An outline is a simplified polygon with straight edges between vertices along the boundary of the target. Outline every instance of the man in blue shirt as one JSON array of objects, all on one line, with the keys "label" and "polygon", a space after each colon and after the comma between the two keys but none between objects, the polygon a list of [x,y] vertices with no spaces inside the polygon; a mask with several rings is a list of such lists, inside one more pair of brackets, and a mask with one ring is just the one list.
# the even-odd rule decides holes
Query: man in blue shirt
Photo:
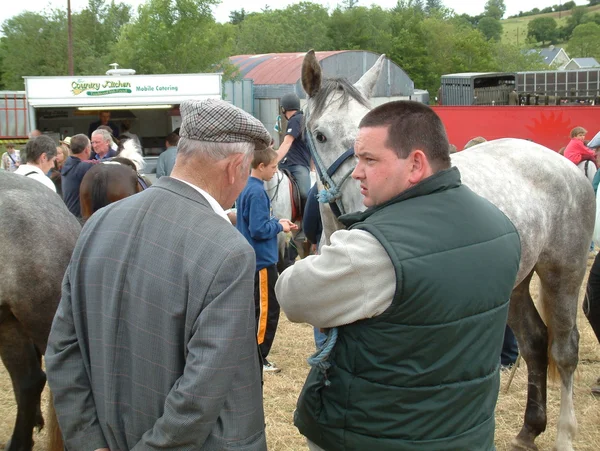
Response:
[{"label": "man in blue shirt", "polygon": [[82,134],[78,134],[71,138],[71,149],[72,155],[68,157],[61,171],[62,179],[62,183],[63,199],[67,207],[72,214],[79,218],[81,217],[79,192],[81,182],[84,176],[94,165],[89,159],[91,154],[91,146],[90,141],[86,135]]},{"label": "man in blue shirt", "polygon": [[302,212],[304,209],[308,193],[311,187],[310,170],[310,152],[303,138],[304,118],[303,113],[300,109],[300,99],[295,93],[288,93],[281,98],[280,103],[281,111],[288,121],[285,138],[277,151],[279,162],[279,168],[288,170],[297,183],[302,201]]},{"label": "man in blue shirt", "polygon": [[166,143],[167,149],[160,154],[158,159],[156,173],[156,178],[158,179],[163,176],[169,176],[174,166],[176,158],[177,152],[177,145],[179,141],[179,135],[174,132],[171,133],[166,136]]},{"label": "man in blue shirt", "polygon": [[281,371],[273,363],[268,361],[267,357],[273,342],[278,324],[280,308],[275,295],[274,287],[278,277],[277,267],[278,257],[277,236],[281,231],[288,232],[298,227],[288,219],[278,219],[273,217],[270,200],[264,188],[264,181],[270,180],[277,171],[277,154],[271,147],[255,151],[251,173],[246,186],[237,200],[237,218],[236,227],[248,241],[255,251],[256,259],[255,285],[254,290],[257,325],[257,340],[263,364],[263,371],[274,372]]}]

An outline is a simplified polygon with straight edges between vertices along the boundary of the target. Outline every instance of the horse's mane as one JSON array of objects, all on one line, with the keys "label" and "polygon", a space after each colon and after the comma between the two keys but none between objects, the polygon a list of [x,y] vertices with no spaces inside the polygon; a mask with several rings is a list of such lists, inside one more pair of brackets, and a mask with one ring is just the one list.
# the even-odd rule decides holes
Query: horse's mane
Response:
[{"label": "horse's mane", "polygon": [[115,184],[116,181],[127,184],[131,183],[134,191],[137,183],[137,178],[134,171],[130,166],[121,164],[111,165],[100,164],[95,166],[88,172],[92,178],[91,185],[91,201],[92,213],[108,205],[114,201],[109,198],[110,186]]},{"label": "horse's mane", "polygon": [[354,85],[344,78],[324,78],[319,89],[311,99],[312,110],[310,112],[310,118],[319,118],[332,101],[328,101],[330,94],[336,93],[340,93],[341,97],[336,100],[340,102],[340,107],[345,106],[350,100],[354,99],[367,108],[371,107],[369,102]]},{"label": "horse's mane", "polygon": [[137,171],[143,170],[145,164],[143,156],[141,149],[133,139],[122,140],[122,148],[118,155],[116,156],[120,157],[125,158],[133,162],[135,166]]}]

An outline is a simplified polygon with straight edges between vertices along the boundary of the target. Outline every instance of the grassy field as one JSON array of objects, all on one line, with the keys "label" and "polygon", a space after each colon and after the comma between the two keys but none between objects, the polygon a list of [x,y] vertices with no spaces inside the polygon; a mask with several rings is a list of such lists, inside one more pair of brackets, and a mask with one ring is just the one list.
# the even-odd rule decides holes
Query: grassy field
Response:
[{"label": "grassy field", "polygon": [[[553,17],[557,22],[558,27],[564,26],[566,23],[566,18],[571,15],[571,11],[563,11],[561,12],[557,12],[521,17],[506,19],[501,21],[503,28],[502,42],[520,45],[522,45],[526,42],[527,36],[527,26],[530,21],[542,17]],[[586,8],[588,13],[600,12],[600,4]],[[557,43],[558,46],[565,43]]]}]

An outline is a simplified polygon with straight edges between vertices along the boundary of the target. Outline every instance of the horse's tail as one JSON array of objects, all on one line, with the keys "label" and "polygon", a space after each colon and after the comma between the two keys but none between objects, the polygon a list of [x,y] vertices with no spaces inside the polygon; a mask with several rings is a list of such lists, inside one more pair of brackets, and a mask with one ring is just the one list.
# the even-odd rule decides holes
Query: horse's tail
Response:
[{"label": "horse's tail", "polygon": [[547,319],[547,315],[545,309],[544,289],[542,285],[539,292],[541,300],[540,304],[539,313],[542,320],[545,324],[547,329],[547,349],[548,369],[547,373],[548,375],[548,379],[553,383],[557,383],[560,379],[560,375],[558,370],[558,366],[552,354],[552,346],[554,339],[554,335],[552,326],[552,322]]},{"label": "horse's tail", "polygon": [[143,156],[141,149],[133,139],[128,139],[123,143],[123,147],[121,151],[118,155],[120,157],[126,158],[132,161],[135,165],[137,171],[141,171],[144,167],[145,162]]},{"label": "horse's tail", "polygon": [[53,396],[51,390],[46,414],[47,420],[47,424],[48,444],[47,451],[64,451],[64,445],[61,431],[59,426],[53,401]]},{"label": "horse's tail", "polygon": [[107,172],[105,168],[101,166],[103,170],[101,170],[95,174],[92,182],[91,193],[91,211],[94,212],[110,204],[111,203],[108,197],[109,186],[108,179],[109,178]]}]

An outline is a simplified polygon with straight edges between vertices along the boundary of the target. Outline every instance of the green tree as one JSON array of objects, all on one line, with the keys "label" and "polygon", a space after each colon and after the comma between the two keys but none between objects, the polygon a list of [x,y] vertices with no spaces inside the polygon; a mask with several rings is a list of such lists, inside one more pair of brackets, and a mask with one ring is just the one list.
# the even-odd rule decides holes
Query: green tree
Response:
[{"label": "green tree", "polygon": [[523,48],[515,45],[501,42],[494,43],[493,51],[494,65],[493,71],[511,72],[524,71],[534,71],[549,70],[541,55],[536,51],[525,52]]},{"label": "green tree", "polygon": [[240,24],[245,18],[246,16],[246,12],[243,7],[240,11],[235,10],[230,12],[229,17],[229,23],[236,25]]},{"label": "green tree", "polygon": [[329,23],[329,30],[328,34],[331,40],[332,49],[337,50],[345,49],[368,50],[376,52],[389,54],[391,39],[390,22],[392,15],[388,12],[377,6],[372,6],[371,8],[361,7],[356,7],[349,10],[344,10],[337,8],[332,12]]},{"label": "green tree", "polygon": [[600,25],[593,22],[578,25],[573,31],[572,36],[567,45],[567,50],[571,57],[593,57],[600,60]]},{"label": "green tree", "polygon": [[530,37],[536,41],[541,42],[544,46],[546,41],[552,41],[556,36],[557,23],[556,20],[550,17],[540,17],[530,21],[528,24],[528,32],[527,36]]},{"label": "green tree", "polygon": [[217,4],[218,0],[149,0],[139,7],[136,19],[123,27],[113,54],[122,66],[130,67],[143,74],[178,73],[209,72],[214,70],[216,64],[225,60],[233,45],[234,29],[231,24],[217,24],[212,15],[211,7]]},{"label": "green tree", "polygon": [[104,0],[89,0],[88,6],[80,12],[72,15],[73,27],[74,66],[76,75],[104,74],[109,68],[108,64],[113,63],[112,52],[122,29],[131,19],[131,6],[113,1],[108,5]]},{"label": "green tree", "polygon": [[425,7],[425,11],[429,14],[433,13],[436,10],[440,10],[443,6],[443,4],[441,0],[426,0]]},{"label": "green tree", "polygon": [[239,26],[236,34],[234,54],[244,54],[282,52],[300,52],[312,48],[316,50],[328,50],[332,47],[328,33],[329,16],[326,8],[318,4],[307,2],[302,2],[280,10],[276,10],[260,13],[249,14]]},{"label": "green tree", "polygon": [[0,48],[3,65],[2,83],[8,90],[24,90],[23,76],[67,75],[67,48],[66,15],[64,11],[53,10],[43,15],[28,11],[4,21],[2,44]]},{"label": "green tree", "polygon": [[488,0],[485,5],[484,10],[484,16],[491,17],[496,19],[501,20],[504,15],[506,11],[506,7],[503,0]]},{"label": "green tree", "polygon": [[491,17],[482,17],[477,25],[477,29],[484,35],[487,40],[491,40],[500,41],[502,36],[502,32],[503,28],[501,23],[498,19]]}]

